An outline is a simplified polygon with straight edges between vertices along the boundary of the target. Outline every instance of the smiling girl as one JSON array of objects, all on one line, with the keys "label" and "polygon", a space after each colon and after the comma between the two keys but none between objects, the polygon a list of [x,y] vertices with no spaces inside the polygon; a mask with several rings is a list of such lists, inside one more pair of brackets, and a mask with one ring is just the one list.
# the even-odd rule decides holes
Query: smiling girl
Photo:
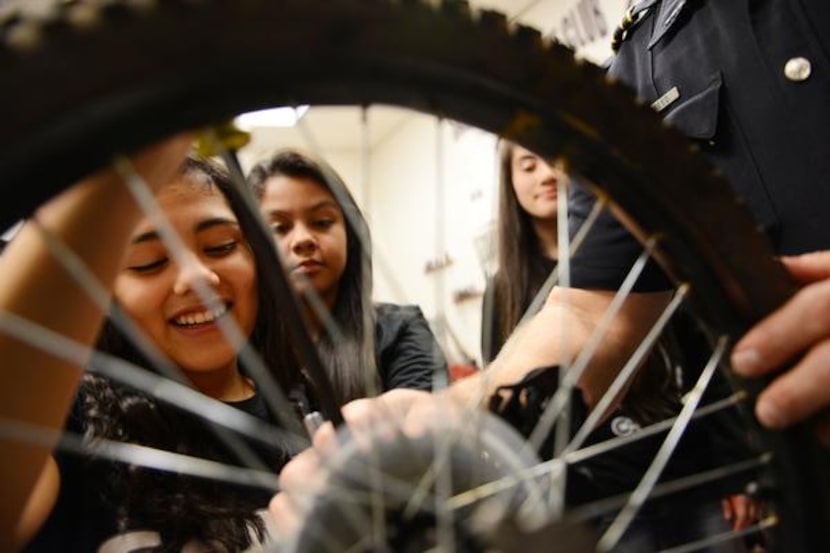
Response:
[{"label": "smiling girl", "polygon": [[[72,246],[104,284],[112,289],[114,302],[197,391],[270,423],[275,419],[238,356],[244,340],[249,338],[278,382],[288,387],[298,373],[276,321],[269,292],[258,279],[258,261],[242,229],[245,213],[234,209],[227,193],[231,184],[223,170],[207,162],[189,158],[174,172],[176,155],[184,153],[181,144],[168,144],[163,153],[169,160],[168,173],[144,175],[156,192],[156,202],[183,245],[179,256],[171,255],[154,220],[137,211],[120,179],[111,173],[95,176],[38,211],[37,220]],[[2,469],[4,487],[19,478],[11,493],[24,498],[34,478],[40,483],[29,499],[29,514],[18,527],[18,541],[23,541],[54,503],[51,515],[27,550],[31,551],[103,551],[116,553],[141,550],[243,551],[265,538],[265,522],[256,511],[267,506],[270,492],[59,452],[27,470],[22,461],[43,458],[44,450],[10,442],[11,460]],[[200,417],[190,414],[102,377],[89,374],[82,376],[65,428],[90,440],[105,439],[124,441],[228,463],[238,463],[237,458]],[[0,291],[1,306],[91,345],[102,317],[45,249],[37,229],[27,227],[0,259],[6,280]],[[80,375],[78,369],[3,336],[0,345],[4,358],[18,359],[38,385],[31,388],[19,374],[12,387],[25,397],[58,402],[47,414],[15,411],[10,389],[3,389],[3,415],[58,428]],[[106,319],[98,339],[99,350],[148,367],[147,359]],[[287,460],[288,452],[279,445],[249,444],[275,474]],[[220,323],[235,325],[242,341],[227,338]],[[45,309],[45,291],[61,293],[59,303]],[[87,222],[95,213],[100,225],[90,232]],[[118,217],[109,213],[120,206]],[[159,151],[151,157],[158,163]]]}]

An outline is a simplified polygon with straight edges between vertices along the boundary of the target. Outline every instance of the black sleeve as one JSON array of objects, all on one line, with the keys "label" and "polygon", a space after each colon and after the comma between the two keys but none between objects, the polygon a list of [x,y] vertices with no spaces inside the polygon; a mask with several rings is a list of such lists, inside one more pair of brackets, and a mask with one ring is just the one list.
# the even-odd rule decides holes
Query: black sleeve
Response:
[{"label": "black sleeve", "polygon": [[482,359],[485,366],[489,364],[496,356],[501,348],[502,344],[499,338],[500,334],[499,327],[500,314],[496,300],[495,283],[494,277],[488,277],[483,297],[482,306],[481,345]]},{"label": "black sleeve", "polygon": [[[87,457],[74,453],[57,450],[54,455],[60,475],[60,486],[58,498],[49,516],[35,537],[24,550],[27,553],[53,552],[58,551],[70,553],[96,551],[105,537],[115,533],[113,513],[102,505],[103,489],[106,481],[105,474],[106,462],[94,463]],[[84,431],[80,406],[81,400],[79,396],[75,402],[65,425],[64,430],[78,437]]]},{"label": "black sleeve", "polygon": [[[632,234],[628,232],[609,210],[605,209],[599,216],[575,255],[571,258],[571,287],[584,289],[617,290],[642,252],[643,247]],[[573,178],[573,182],[569,196],[569,230],[571,238],[575,235],[589,216],[596,200],[594,196]],[[634,287],[634,292],[651,292],[669,290],[673,288],[670,282],[656,262],[650,259]]]},{"label": "black sleeve", "polygon": [[420,308],[412,305],[404,306],[389,304],[377,304],[376,309],[376,360],[385,391],[397,388],[407,388],[432,391],[434,382],[444,384],[448,381],[447,362]]}]

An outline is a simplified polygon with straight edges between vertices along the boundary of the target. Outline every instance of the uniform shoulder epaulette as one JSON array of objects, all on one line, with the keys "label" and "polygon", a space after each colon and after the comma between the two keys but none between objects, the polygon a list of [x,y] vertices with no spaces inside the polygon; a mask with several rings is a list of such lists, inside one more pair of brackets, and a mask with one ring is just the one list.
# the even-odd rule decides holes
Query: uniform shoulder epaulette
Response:
[{"label": "uniform shoulder epaulette", "polygon": [[637,24],[647,12],[656,2],[653,0],[644,0],[629,7],[626,11],[621,22],[615,30],[612,37],[611,46],[613,52],[616,53],[628,36],[629,30]]}]

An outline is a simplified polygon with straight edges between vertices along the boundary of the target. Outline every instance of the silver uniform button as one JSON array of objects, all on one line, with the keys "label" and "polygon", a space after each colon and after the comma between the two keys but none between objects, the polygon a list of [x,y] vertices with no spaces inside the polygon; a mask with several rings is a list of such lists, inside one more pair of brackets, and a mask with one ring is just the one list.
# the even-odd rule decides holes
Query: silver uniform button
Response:
[{"label": "silver uniform button", "polygon": [[807,59],[803,57],[794,57],[787,61],[784,67],[784,73],[787,79],[794,82],[801,82],[807,80],[811,74],[811,62]]}]

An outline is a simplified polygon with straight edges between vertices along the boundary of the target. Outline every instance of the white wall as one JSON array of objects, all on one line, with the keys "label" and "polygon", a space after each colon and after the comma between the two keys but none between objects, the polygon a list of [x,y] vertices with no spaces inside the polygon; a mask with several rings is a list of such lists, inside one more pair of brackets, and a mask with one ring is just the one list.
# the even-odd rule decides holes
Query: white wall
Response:
[{"label": "white wall", "polygon": [[[399,130],[374,149],[372,154],[371,205],[372,227],[375,245],[375,293],[378,300],[419,304],[429,319],[436,322],[435,330],[443,344],[449,345],[451,357],[458,354],[441,325],[444,320],[457,336],[464,351],[477,359],[479,352],[480,302],[475,299],[456,303],[453,299],[455,293],[463,288],[483,292],[484,279],[472,240],[492,219],[495,138],[483,132],[445,122],[440,124],[443,162],[439,171],[439,122],[434,118],[414,113]],[[453,261],[445,268],[427,273],[426,264],[440,258],[445,254]],[[384,273],[383,266],[393,269]]]}]

